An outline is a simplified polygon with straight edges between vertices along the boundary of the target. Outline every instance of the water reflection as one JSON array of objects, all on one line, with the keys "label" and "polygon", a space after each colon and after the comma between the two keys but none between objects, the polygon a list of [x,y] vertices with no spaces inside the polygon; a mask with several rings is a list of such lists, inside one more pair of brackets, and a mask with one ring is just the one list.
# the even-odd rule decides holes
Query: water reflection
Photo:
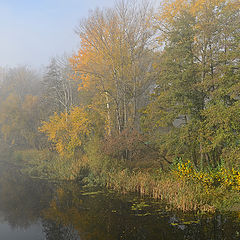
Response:
[{"label": "water reflection", "polygon": [[48,240],[79,240],[80,238],[78,232],[74,229],[73,225],[69,225],[65,226],[60,223],[56,223],[55,221],[47,220],[44,219],[43,222],[43,231],[45,234],[45,239]]},{"label": "water reflection", "polygon": [[[172,239],[212,239],[216,240],[231,239],[240,239],[240,226],[238,213],[224,214],[225,215],[216,214],[212,216],[207,215],[197,216],[193,214],[187,214],[167,211],[164,206],[153,202],[149,199],[142,199],[131,196],[118,196],[117,198],[115,194],[96,189],[92,190],[80,188],[77,184],[69,183],[61,183],[55,184],[40,180],[32,179],[12,171],[5,171],[0,174],[0,218],[4,224],[8,223],[12,228],[25,229],[26,233],[30,227],[36,224],[41,231],[41,239],[52,240],[107,240],[114,240],[119,239],[134,240],[155,239],[153,240]],[[36,239],[29,235],[29,238],[25,236],[25,240]],[[5,237],[5,240],[14,239]],[[1,229],[5,226],[2,224]]]},{"label": "water reflection", "polygon": [[30,178],[26,177],[15,171],[10,170],[6,170],[0,174],[0,215],[11,227],[16,228],[27,228],[32,225],[38,222],[41,215],[42,210],[48,207],[48,203],[52,197],[52,192],[49,187],[49,184],[43,181],[28,179]]}]

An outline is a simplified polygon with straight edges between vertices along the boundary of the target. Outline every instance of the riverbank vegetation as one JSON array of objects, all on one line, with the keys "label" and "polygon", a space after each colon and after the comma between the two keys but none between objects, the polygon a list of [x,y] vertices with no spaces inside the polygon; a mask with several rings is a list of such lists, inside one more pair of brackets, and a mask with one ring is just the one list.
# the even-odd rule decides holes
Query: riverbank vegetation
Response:
[{"label": "riverbank vegetation", "polygon": [[164,200],[174,207],[184,210],[211,211],[218,209],[239,209],[240,173],[240,129],[239,125],[240,107],[239,91],[240,85],[239,62],[239,18],[239,2],[232,0],[209,0],[185,1],[176,0],[163,2],[157,10],[147,2],[140,4],[129,1],[120,1],[112,8],[92,11],[87,18],[83,19],[76,29],[80,42],[80,47],[74,55],[52,59],[42,76],[25,67],[10,69],[1,69],[0,108],[1,147],[3,152],[11,152],[11,158],[33,177],[67,180],[77,180],[89,184],[100,184],[122,192],[134,191]]}]

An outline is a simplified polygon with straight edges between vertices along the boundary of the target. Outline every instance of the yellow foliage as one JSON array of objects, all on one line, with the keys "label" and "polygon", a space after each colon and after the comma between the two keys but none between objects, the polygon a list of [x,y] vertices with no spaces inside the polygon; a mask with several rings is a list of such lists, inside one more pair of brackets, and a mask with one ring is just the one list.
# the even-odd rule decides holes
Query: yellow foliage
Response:
[{"label": "yellow foliage", "polygon": [[[186,12],[195,19],[195,29],[204,29],[215,20],[212,18],[217,18],[224,12],[235,9],[239,9],[240,5],[237,0],[194,0],[188,1],[190,0],[165,0],[161,5],[160,9],[156,18],[160,27],[160,28],[164,32],[156,38],[161,46],[166,39],[165,33],[171,31],[171,26],[172,28],[174,22],[185,12]],[[196,35],[194,38],[195,42],[197,41]]]},{"label": "yellow foliage", "polygon": [[237,1],[231,0],[197,0],[193,1],[183,0],[174,0],[172,1],[164,1],[161,6],[160,11],[160,13],[158,17],[157,16],[158,20],[162,20],[171,22],[172,21],[181,14],[181,12],[185,11],[189,11],[193,16],[196,16],[202,12],[207,10],[208,9],[212,9],[214,10],[217,6],[224,5],[227,7],[234,5],[236,8],[237,6]]},{"label": "yellow foliage", "polygon": [[233,168],[230,170],[222,167],[216,171],[202,172],[204,171],[197,171],[192,165],[190,161],[185,162],[185,163],[181,162],[177,164],[177,169],[173,172],[181,179],[182,179],[190,181],[202,183],[204,187],[208,188],[211,187],[217,187],[221,186],[227,188],[227,189],[240,190],[240,171],[236,170]]},{"label": "yellow foliage", "polygon": [[40,132],[44,132],[48,137],[49,141],[55,143],[56,151],[61,155],[66,155],[64,154],[72,155],[77,147],[80,147],[82,144],[82,140],[86,137],[90,135],[92,129],[90,120],[88,119],[88,115],[84,108],[79,107],[75,107],[68,113],[60,113],[59,116],[56,112],[53,116],[51,116],[48,122],[44,121],[39,129]]},{"label": "yellow foliage", "polygon": [[96,76],[97,64],[98,66],[101,62],[103,58],[103,54],[102,54],[93,47],[91,43],[89,43],[82,35],[81,40],[81,48],[79,49],[77,54],[72,56],[73,57],[69,59],[69,61],[74,71],[72,78],[77,81],[79,81],[78,91],[79,90],[84,89],[88,89],[92,86],[94,77],[92,76]]}]

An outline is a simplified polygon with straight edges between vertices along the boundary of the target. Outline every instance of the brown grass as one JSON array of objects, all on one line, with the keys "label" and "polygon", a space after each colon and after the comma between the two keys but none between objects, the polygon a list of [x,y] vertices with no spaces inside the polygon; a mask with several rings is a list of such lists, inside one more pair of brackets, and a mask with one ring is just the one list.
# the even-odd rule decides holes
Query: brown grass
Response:
[{"label": "brown grass", "polygon": [[197,185],[193,185],[178,179],[170,173],[162,173],[161,176],[156,177],[149,173],[138,172],[136,173],[131,173],[126,169],[116,172],[108,174],[107,187],[123,193],[133,192],[137,192],[142,195],[147,195],[152,197],[155,199],[159,199],[164,201],[174,208],[184,211],[206,211],[211,212],[215,210],[215,207],[210,203],[207,193],[203,193],[201,186]]}]

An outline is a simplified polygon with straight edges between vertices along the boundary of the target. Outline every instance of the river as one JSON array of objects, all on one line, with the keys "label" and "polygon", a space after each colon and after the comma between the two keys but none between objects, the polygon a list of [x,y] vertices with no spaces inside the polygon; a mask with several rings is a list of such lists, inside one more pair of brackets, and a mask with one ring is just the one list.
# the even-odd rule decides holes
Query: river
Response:
[{"label": "river", "polygon": [[42,180],[29,178],[16,171],[0,169],[0,239],[7,240],[75,240],[79,239],[84,240],[171,240],[176,239],[227,240],[240,239],[240,212],[235,212],[208,214],[204,214],[184,213],[172,210],[165,204],[148,198],[144,198],[134,195],[122,195],[103,189],[85,188],[74,183],[52,183]]}]

